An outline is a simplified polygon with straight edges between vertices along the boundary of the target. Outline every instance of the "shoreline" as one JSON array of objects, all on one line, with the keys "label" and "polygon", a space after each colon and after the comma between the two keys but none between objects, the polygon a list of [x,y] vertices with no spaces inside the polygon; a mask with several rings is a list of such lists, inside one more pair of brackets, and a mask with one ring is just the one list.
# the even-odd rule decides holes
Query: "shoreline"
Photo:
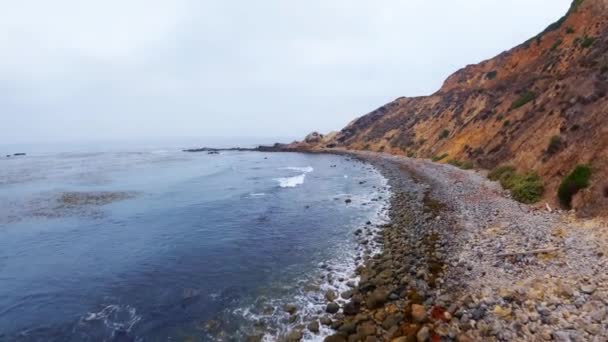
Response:
[{"label": "shoreline", "polygon": [[[608,230],[603,223],[586,221],[585,225],[571,217],[543,211],[512,201],[500,186],[474,171],[464,171],[451,166],[427,161],[371,152],[330,150],[324,152],[351,156],[373,166],[387,179],[392,193],[389,208],[389,223],[380,227],[381,251],[355,270],[361,281],[348,293],[336,295],[345,299],[340,303],[330,302],[318,323],[332,328],[334,333],[323,340],[330,342],[343,341],[426,341],[430,340],[469,341],[605,340],[608,336],[608,263],[604,254],[604,246],[608,245]],[[299,340],[297,331],[286,336],[285,341]]]}]

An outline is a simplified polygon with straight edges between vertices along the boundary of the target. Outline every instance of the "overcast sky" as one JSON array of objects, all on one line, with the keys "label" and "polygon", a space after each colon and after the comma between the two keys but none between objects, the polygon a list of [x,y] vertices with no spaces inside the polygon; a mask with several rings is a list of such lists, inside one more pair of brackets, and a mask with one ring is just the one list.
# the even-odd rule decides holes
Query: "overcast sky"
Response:
[{"label": "overcast sky", "polygon": [[571,0],[436,0],[432,1],[394,0],[258,0],[113,0],[93,1],[71,0],[0,1],[0,143],[73,140],[134,139],[211,136],[233,137],[299,137],[313,130],[323,131],[338,130],[352,120],[400,96],[426,95],[436,91],[447,76],[461,67],[489,58],[535,35],[566,12]]}]

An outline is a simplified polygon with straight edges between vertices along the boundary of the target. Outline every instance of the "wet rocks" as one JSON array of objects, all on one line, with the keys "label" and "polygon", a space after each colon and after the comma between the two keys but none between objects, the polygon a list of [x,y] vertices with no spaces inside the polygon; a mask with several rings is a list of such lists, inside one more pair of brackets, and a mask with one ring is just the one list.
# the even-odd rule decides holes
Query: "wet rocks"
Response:
[{"label": "wet rocks", "polygon": [[330,289],[326,291],[325,295],[325,299],[329,302],[333,302],[337,297],[336,292],[331,289]]},{"label": "wet rocks", "polygon": [[286,304],[284,307],[284,311],[290,314],[291,315],[295,314],[297,311],[297,306],[294,304]]},{"label": "wet rocks", "polygon": [[326,312],[331,314],[335,314],[336,313],[340,310],[340,306],[336,303],[334,302],[330,302],[326,307]]},{"label": "wet rocks", "polygon": [[314,320],[307,325],[307,329],[312,332],[314,333],[318,333],[320,329],[320,326],[318,321],[316,320]]}]

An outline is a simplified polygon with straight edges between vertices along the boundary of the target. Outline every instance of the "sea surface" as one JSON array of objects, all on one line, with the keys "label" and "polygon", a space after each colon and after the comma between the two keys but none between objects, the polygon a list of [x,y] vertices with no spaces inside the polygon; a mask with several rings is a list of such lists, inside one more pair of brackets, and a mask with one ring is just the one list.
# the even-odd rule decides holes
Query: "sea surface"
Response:
[{"label": "sea surface", "polygon": [[[50,152],[0,159],[0,341],[243,341],[248,336],[265,336],[265,340],[273,340],[324,310],[326,289],[344,290],[354,279],[355,258],[365,253],[352,232],[364,225],[383,223],[388,192],[385,179],[370,166],[343,156],[289,153],[223,152],[219,154],[185,153],[175,148],[142,151]],[[283,308],[288,302],[298,305],[297,318],[290,318]],[[319,335],[305,334],[307,340],[322,340],[325,329]]]}]

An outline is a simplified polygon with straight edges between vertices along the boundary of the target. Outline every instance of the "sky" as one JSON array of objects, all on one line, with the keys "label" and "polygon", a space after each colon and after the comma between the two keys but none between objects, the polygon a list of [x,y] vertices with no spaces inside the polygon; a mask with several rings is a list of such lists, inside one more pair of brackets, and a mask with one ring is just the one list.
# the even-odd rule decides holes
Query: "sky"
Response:
[{"label": "sky", "polygon": [[460,68],[492,57],[528,39],[565,14],[571,0],[437,0],[431,1],[393,0],[364,1],[360,0],[163,0],[53,0],[6,1],[0,3],[0,144],[43,142],[102,140],[128,140],[182,137],[266,138],[277,137],[299,138],[314,130],[325,132],[340,129],[353,120],[401,96],[428,95],[437,90],[447,76]]}]

